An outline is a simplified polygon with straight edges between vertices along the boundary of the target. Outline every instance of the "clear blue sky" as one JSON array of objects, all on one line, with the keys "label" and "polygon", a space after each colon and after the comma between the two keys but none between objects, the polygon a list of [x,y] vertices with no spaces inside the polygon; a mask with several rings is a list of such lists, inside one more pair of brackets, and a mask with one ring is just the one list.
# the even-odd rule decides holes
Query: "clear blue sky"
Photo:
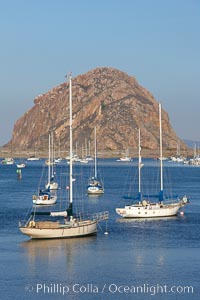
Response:
[{"label": "clear blue sky", "polygon": [[200,140],[200,0],[194,0],[72,0],[0,0],[0,99],[1,103],[0,118],[0,146],[10,140],[14,124],[24,113],[34,105],[33,100],[37,95],[43,93],[60,84],[65,80],[64,76],[70,71],[76,76],[99,66],[110,66],[125,72],[135,77],[141,85],[148,89],[163,106],[169,115],[172,126],[180,138],[187,138],[195,141]]}]

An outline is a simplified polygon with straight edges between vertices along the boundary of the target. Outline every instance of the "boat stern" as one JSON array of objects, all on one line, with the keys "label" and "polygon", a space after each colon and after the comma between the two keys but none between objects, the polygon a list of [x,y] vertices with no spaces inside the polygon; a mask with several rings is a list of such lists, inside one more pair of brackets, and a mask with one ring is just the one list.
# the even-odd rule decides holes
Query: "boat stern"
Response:
[{"label": "boat stern", "polygon": [[103,188],[101,188],[93,186],[89,186],[88,189],[88,194],[103,194],[104,192]]}]

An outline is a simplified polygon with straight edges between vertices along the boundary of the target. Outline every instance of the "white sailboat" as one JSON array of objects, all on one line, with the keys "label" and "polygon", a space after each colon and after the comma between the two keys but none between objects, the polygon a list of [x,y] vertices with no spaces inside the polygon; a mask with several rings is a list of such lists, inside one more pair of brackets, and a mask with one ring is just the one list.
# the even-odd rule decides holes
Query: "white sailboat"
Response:
[{"label": "white sailboat", "polygon": [[132,160],[133,159],[129,156],[129,152],[127,148],[126,154],[121,157],[118,159],[117,160],[117,161],[124,162],[131,162]]},{"label": "white sailboat", "polygon": [[95,150],[94,167],[94,174],[90,179],[87,189],[88,194],[96,195],[103,194],[104,192],[103,184],[102,183],[97,177],[97,149],[96,132],[96,126],[94,130],[95,134],[94,142],[95,146]]},{"label": "white sailboat", "polygon": [[20,223],[19,228],[22,233],[32,238],[39,239],[62,238],[71,238],[92,235],[96,234],[97,230],[97,224],[99,220],[104,220],[108,218],[108,212],[97,214],[91,218],[84,219],[80,216],[75,217],[73,210],[73,192],[72,155],[72,91],[71,74],[69,77],[69,96],[70,116],[69,120],[70,134],[70,158],[69,179],[70,185],[69,190],[70,196],[69,203],[69,207],[65,211],[59,212],[46,212],[49,216],[50,217],[61,217],[63,221],[52,221],[46,220],[40,221],[36,221],[36,212],[34,211],[31,215],[29,219],[24,225]]},{"label": "white sailboat", "polygon": [[[82,144],[82,156],[79,160],[80,163],[84,164],[88,164],[89,160],[86,159],[87,149],[87,147],[84,152],[84,148]],[[84,153],[85,151],[85,155]]]},{"label": "white sailboat", "polygon": [[[56,191],[58,188],[58,183],[54,182],[51,178],[51,173],[50,175],[51,169],[51,164],[49,163],[48,168],[48,181],[44,189],[40,189],[39,187],[37,194],[34,194],[32,197],[32,201],[34,205],[52,205],[56,204],[57,200],[57,196]],[[49,136],[49,161],[50,163],[51,161],[51,148],[50,150],[51,143],[50,134]],[[54,177],[53,178],[54,180]]]},{"label": "white sailboat", "polygon": [[[140,144],[140,133],[139,135],[139,161],[138,165],[139,175],[139,192],[137,197],[138,201],[136,204],[127,205],[123,208],[116,208],[116,213],[125,218],[147,218],[164,217],[168,217],[176,215],[181,208],[186,205],[189,201],[186,195],[181,198],[171,199],[166,201],[164,194],[163,185],[163,162],[161,158],[160,161],[160,186],[159,201],[154,202],[150,202],[149,199],[145,199],[145,196],[142,195],[141,190],[140,181],[141,169],[142,163],[141,165]],[[161,104],[159,104],[159,113],[160,135],[160,159],[162,156],[162,134],[161,111]]]},{"label": "white sailboat", "polygon": [[[49,149],[48,166],[48,181],[46,185],[45,184],[45,188],[50,190],[50,192],[52,192],[58,190],[58,184],[55,180],[54,173],[54,166],[53,149],[53,133],[51,137],[51,135],[49,135]],[[52,152],[51,150],[52,148]]]},{"label": "white sailboat", "polygon": [[16,167],[19,169],[25,168],[26,166],[26,164],[21,162],[22,163],[16,163]]},{"label": "white sailboat", "polygon": [[28,161],[39,161],[40,160],[39,156],[36,155],[36,151],[34,151],[34,154],[28,157],[27,160]]},{"label": "white sailboat", "polygon": [[57,197],[56,193],[51,193],[49,189],[43,189],[45,190],[40,190],[39,189],[38,194],[32,196],[32,200],[33,204],[38,205],[54,205],[57,201]]},{"label": "white sailboat", "polygon": [[27,158],[27,161],[39,161],[41,159],[39,157],[31,156]]},{"label": "white sailboat", "polygon": [[11,157],[9,157],[4,159],[0,162],[4,165],[13,165],[15,162],[13,158]]}]

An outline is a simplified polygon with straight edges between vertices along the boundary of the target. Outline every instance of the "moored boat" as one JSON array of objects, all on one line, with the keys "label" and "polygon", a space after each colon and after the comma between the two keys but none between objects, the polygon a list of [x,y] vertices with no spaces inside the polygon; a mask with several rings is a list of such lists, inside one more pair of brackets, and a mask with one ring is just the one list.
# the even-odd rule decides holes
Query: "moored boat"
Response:
[{"label": "moored boat", "polygon": [[0,162],[4,165],[13,165],[15,162],[13,158],[9,157],[4,159]]},{"label": "moored boat", "polygon": [[97,148],[96,131],[96,126],[94,130],[95,135],[94,140],[95,150],[94,167],[94,173],[92,177],[90,178],[89,183],[87,187],[87,192],[90,196],[90,194],[94,195],[95,194],[97,195],[102,194],[104,193],[104,189],[102,181],[101,182],[99,178],[98,180],[97,171]]},{"label": "moored boat", "polygon": [[[29,218],[25,223],[20,222],[19,227],[20,231],[24,234],[34,239],[41,239],[64,238],[71,238],[84,236],[93,235],[97,233],[97,225],[99,220],[105,220],[109,217],[107,212],[97,214],[90,217],[86,216],[85,218],[80,214],[75,214],[73,210],[73,184],[72,151],[72,91],[71,74],[69,77],[69,103],[70,111],[69,115],[70,141],[70,156],[69,179],[69,205],[67,209],[63,211],[53,212],[37,212],[36,210],[32,211],[32,212]],[[46,217],[40,221],[36,220],[37,216]],[[54,218],[60,218],[54,222],[48,219],[53,217]]]},{"label": "moored boat", "polygon": [[[156,197],[156,195],[152,195],[145,196],[141,191],[141,169],[143,165],[141,159],[140,133],[139,129],[139,153],[138,158],[139,156],[138,163],[138,196],[134,199],[139,202],[129,205],[127,205],[123,208],[116,208],[116,213],[125,218],[146,218],[165,217],[176,216],[180,209],[186,205],[190,201],[186,195],[180,198],[176,196],[171,198],[172,199],[167,199],[164,194],[163,181],[163,161],[164,160],[160,159],[160,191],[158,195],[157,194],[158,201],[154,202],[150,201],[151,197]],[[162,158],[162,134],[161,111],[161,106],[159,103],[159,113],[160,135],[160,158]]]}]

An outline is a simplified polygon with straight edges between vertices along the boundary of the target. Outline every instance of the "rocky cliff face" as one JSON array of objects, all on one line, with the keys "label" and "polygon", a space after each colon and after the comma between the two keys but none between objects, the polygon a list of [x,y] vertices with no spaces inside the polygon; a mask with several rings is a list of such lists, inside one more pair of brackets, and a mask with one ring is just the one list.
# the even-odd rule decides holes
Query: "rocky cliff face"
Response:
[{"label": "rocky cliff face", "polygon": [[[158,103],[150,92],[138,84],[134,77],[129,76],[125,73],[113,68],[101,67],[103,68],[97,68],[77,77],[72,79],[73,119],[73,135],[74,147],[81,148],[90,142],[91,150],[94,142],[94,129],[95,125],[97,129],[98,150],[114,150],[137,149],[138,137],[138,127],[141,131],[141,140],[142,148],[153,150],[158,149],[159,145],[159,128]],[[12,139],[7,146],[11,145],[15,149],[21,150],[36,149],[40,151],[48,149],[48,136],[50,132],[54,132],[54,144],[64,150],[68,149],[69,143],[69,83],[65,82],[46,93],[39,96],[34,99],[34,106],[19,119],[14,126]],[[162,110],[163,144],[163,149],[176,149],[179,140],[171,126],[166,112]]]}]

